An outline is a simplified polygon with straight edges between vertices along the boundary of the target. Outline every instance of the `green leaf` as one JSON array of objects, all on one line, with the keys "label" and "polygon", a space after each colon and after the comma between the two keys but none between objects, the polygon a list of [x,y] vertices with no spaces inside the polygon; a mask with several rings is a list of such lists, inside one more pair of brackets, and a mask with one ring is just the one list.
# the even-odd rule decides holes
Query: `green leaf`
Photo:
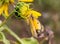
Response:
[{"label": "green leaf", "polygon": [[3,12],[2,16],[6,19],[7,19],[7,17]]},{"label": "green leaf", "polygon": [[37,40],[35,38],[31,37],[32,38],[24,38],[22,39],[23,43],[24,44],[39,44]]},{"label": "green leaf", "polygon": [[0,32],[4,30],[4,27],[0,27]]},{"label": "green leaf", "polygon": [[5,44],[10,44],[10,43],[6,38],[3,32],[0,32],[0,41],[1,41]]},{"label": "green leaf", "polygon": [[[0,32],[4,30],[4,26],[3,26],[1,27],[0,28]],[[2,22],[0,19],[0,24],[1,26]]]},{"label": "green leaf", "polygon": [[9,0],[5,0],[5,3],[9,3]]},{"label": "green leaf", "polygon": [[3,2],[3,0],[0,0],[0,6],[2,6]]}]

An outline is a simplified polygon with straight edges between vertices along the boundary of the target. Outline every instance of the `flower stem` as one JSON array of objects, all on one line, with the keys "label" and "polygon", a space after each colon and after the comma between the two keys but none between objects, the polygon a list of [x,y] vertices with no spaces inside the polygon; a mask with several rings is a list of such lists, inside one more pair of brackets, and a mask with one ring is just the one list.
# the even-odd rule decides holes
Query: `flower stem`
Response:
[{"label": "flower stem", "polygon": [[15,34],[17,33],[14,33],[11,29],[6,26],[5,27],[5,28],[7,31],[8,32],[14,37],[16,38],[19,43],[23,44],[23,41]]},{"label": "flower stem", "polygon": [[12,15],[14,11],[12,11],[10,15],[4,20],[0,26],[1,28],[3,26]]},{"label": "flower stem", "polygon": [[23,42],[13,31],[6,26],[3,25],[5,25],[7,21],[12,15],[14,11],[12,11],[10,15],[4,20],[0,26],[0,27],[4,26],[7,31],[9,33],[14,37],[18,40],[16,41],[19,41],[19,43],[23,44]]}]

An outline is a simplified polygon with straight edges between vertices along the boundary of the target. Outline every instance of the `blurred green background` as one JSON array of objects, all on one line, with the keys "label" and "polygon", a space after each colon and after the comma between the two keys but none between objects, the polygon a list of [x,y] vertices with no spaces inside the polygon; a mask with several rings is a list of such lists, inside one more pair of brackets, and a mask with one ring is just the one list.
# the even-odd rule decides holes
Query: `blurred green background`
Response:
[{"label": "blurred green background", "polygon": [[[33,9],[41,13],[42,15],[43,16],[39,17],[40,22],[45,26],[49,26],[53,31],[54,32],[54,36],[55,44],[60,44],[60,0],[34,0],[34,1],[31,6],[32,8]],[[7,21],[7,25],[17,34],[22,38],[25,37],[30,37],[31,36],[31,32],[30,31],[29,26],[27,26],[26,22],[22,19],[17,19],[13,16]],[[10,37],[10,39],[12,39],[14,38],[9,36],[7,37],[9,38]],[[4,20],[3,16],[2,18],[1,16],[0,19]],[[10,7],[12,11],[12,9],[14,7]],[[5,34],[7,35],[9,34]],[[16,0],[16,1],[17,1],[18,0]]]}]

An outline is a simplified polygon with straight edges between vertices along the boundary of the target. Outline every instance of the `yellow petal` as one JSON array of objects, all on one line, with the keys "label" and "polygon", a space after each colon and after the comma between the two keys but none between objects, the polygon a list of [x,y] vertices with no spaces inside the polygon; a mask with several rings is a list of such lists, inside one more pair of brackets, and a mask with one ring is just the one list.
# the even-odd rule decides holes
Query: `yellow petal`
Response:
[{"label": "yellow petal", "polygon": [[42,15],[40,14],[42,13],[36,12],[38,11],[31,10],[32,16],[36,18],[37,18]]},{"label": "yellow petal", "polygon": [[9,0],[10,3],[14,3],[14,0]]},{"label": "yellow petal", "polygon": [[37,36],[36,30],[34,24],[34,23],[31,17],[29,21],[30,21],[31,32],[33,36]]},{"label": "yellow petal", "polygon": [[30,17],[31,13],[31,11],[27,11],[25,15],[26,17]]},{"label": "yellow petal", "polygon": [[28,8],[27,6],[22,6],[24,7],[20,8],[20,10],[22,14],[22,15],[26,15],[25,14]]},{"label": "yellow petal", "polygon": [[4,5],[0,7],[0,15],[3,13]]},{"label": "yellow petal", "polygon": [[17,1],[28,2],[33,2],[35,0],[19,0]]},{"label": "yellow petal", "polygon": [[33,21],[34,25],[36,30],[40,30],[41,28],[41,24],[38,19],[34,18]]},{"label": "yellow petal", "polygon": [[9,16],[8,11],[8,4],[5,4],[4,8],[4,12],[6,16]]}]

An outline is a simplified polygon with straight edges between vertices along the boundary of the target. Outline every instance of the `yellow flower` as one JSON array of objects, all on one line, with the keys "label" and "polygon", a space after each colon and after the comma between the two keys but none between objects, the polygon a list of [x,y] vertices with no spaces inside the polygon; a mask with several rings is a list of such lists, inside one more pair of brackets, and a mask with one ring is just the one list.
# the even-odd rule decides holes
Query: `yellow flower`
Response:
[{"label": "yellow flower", "polygon": [[33,22],[32,18],[29,18],[29,21],[30,25],[29,23],[31,31],[33,37],[34,35],[36,38],[37,35],[35,26]]},{"label": "yellow flower", "polygon": [[7,17],[8,15],[8,4],[5,4],[1,6],[0,9],[0,15],[4,12]]},{"label": "yellow flower", "polygon": [[33,21],[36,31],[37,30],[41,29],[41,24],[38,19],[34,18]]},{"label": "yellow flower", "polygon": [[5,4],[4,7],[4,12],[6,16],[9,16],[8,11],[8,4]]},{"label": "yellow flower", "polygon": [[37,17],[41,16],[41,13],[38,12],[33,10],[29,10],[24,14],[28,17],[32,16],[31,15],[35,18],[39,18]]},{"label": "yellow flower", "polygon": [[8,7],[10,3],[14,3],[14,0],[8,0],[10,1],[6,0],[5,1],[3,0],[1,0],[5,2],[0,6],[0,16],[3,12],[5,15],[5,16],[9,16],[8,11]]},{"label": "yellow flower", "polygon": [[19,0],[17,1],[26,2],[33,2],[35,0]]},{"label": "yellow flower", "polygon": [[31,13],[33,17],[37,18],[42,15],[40,14],[42,13],[36,12],[38,11],[31,10]]},{"label": "yellow flower", "polygon": [[[17,4],[16,9],[16,10],[20,16],[20,17],[27,18],[31,16],[31,15],[35,18],[39,18],[37,17],[41,16],[41,13],[38,12],[29,8],[29,4],[27,4],[23,2],[19,2],[18,5],[19,3],[19,7]],[[18,8],[18,12],[17,10]]]},{"label": "yellow flower", "polygon": [[0,15],[3,13],[4,7],[3,5],[1,8],[0,6]]},{"label": "yellow flower", "polygon": [[28,9],[28,5],[27,4],[25,5],[24,6],[20,8],[20,10],[23,16],[24,14],[25,16],[25,12],[26,13]]},{"label": "yellow flower", "polygon": [[41,13],[38,12],[33,10],[28,10],[28,9],[24,7],[24,10],[21,10],[22,16],[26,17],[27,18],[31,16],[31,15],[35,18],[39,18],[37,17],[41,16]]}]

